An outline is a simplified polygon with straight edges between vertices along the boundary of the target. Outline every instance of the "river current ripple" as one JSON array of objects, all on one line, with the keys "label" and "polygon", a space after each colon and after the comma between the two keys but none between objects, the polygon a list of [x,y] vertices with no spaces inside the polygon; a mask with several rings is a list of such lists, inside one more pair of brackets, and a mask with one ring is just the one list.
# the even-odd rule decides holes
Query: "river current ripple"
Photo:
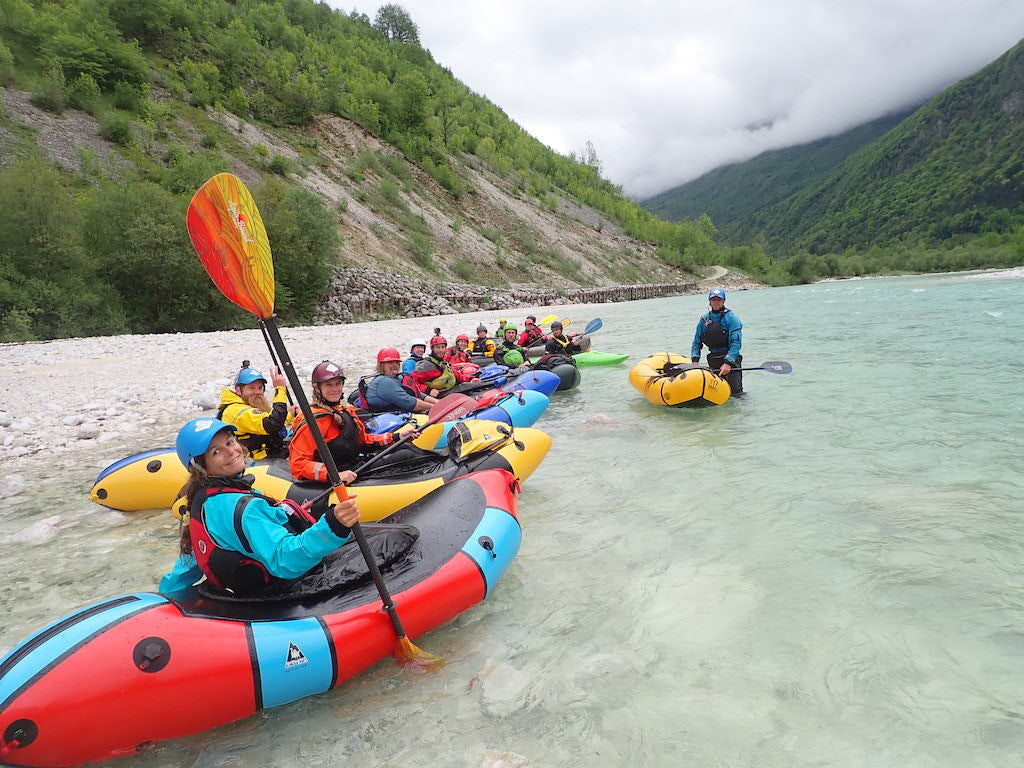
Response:
[{"label": "river current ripple", "polygon": [[[661,409],[645,402],[627,383],[628,366],[654,351],[687,352],[694,324],[706,305],[698,296],[608,306],[594,348],[634,355],[623,367],[586,369],[580,390],[558,395],[539,425],[555,438],[550,457],[525,487],[520,503],[525,538],[522,552],[490,599],[418,643],[449,660],[442,671],[418,678],[386,661],[339,689],[112,764],[123,766],[451,766],[521,768],[528,766],[1018,766],[1024,750],[1024,540],[1020,342],[1024,332],[1024,273],[1014,272],[859,280],[736,293],[727,302],[745,321],[744,362],[780,359],[793,363],[792,376],[749,372],[745,398],[703,411]],[[93,506],[83,497],[98,467],[80,466],[32,478],[27,492],[0,502],[1,650],[80,605],[122,592],[152,589],[173,560],[176,526],[165,511],[123,515]]]}]

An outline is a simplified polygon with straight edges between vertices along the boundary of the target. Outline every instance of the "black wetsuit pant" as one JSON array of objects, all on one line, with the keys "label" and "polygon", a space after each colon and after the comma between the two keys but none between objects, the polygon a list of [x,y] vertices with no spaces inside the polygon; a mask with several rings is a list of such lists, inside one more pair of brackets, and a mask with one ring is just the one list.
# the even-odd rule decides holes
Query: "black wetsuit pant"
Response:
[{"label": "black wetsuit pant", "polygon": [[[729,383],[732,395],[743,394],[742,375],[742,370],[732,370],[724,379]],[[707,366],[716,370],[725,362],[725,354],[707,354]],[[742,355],[738,355],[735,362],[734,367],[742,367]]]}]

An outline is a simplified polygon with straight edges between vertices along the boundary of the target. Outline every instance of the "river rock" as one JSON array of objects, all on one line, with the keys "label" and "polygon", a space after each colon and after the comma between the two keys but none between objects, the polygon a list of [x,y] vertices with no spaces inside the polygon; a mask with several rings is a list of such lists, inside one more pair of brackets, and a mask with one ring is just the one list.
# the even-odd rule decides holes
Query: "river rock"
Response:
[{"label": "river rock", "polygon": [[49,540],[55,537],[59,531],[60,515],[54,515],[43,519],[33,522],[17,534],[8,538],[7,541],[13,543],[41,543]]},{"label": "river rock", "polygon": [[218,396],[207,393],[203,393],[194,398],[193,402],[195,406],[202,410],[212,410],[218,408],[220,400]]},{"label": "river rock", "polygon": [[76,436],[80,439],[94,439],[98,437],[100,433],[100,425],[93,423],[81,425]]},{"label": "river rock", "polygon": [[9,474],[0,483],[0,497],[4,498],[18,495],[24,492],[28,488],[28,484],[23,475],[17,474]]},{"label": "river rock", "polygon": [[13,417],[9,413],[0,411],[0,427],[10,427],[13,422]]},{"label": "river rock", "polygon": [[87,404],[82,407],[82,410],[91,411],[97,411],[105,409],[106,405],[104,403],[95,401]]},{"label": "river rock", "polygon": [[31,430],[34,425],[33,420],[29,419],[24,419],[11,425],[11,429],[21,432],[25,432]]},{"label": "river rock", "polygon": [[81,415],[77,414],[72,414],[67,416],[62,419],[62,424],[66,426],[77,426],[83,423],[84,419]]}]

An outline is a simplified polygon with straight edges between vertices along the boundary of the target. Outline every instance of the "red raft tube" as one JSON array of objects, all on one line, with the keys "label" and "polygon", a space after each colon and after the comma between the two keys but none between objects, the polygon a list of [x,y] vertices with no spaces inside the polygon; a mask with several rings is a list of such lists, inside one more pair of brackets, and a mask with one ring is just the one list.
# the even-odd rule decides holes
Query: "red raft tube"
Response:
[{"label": "red raft tube", "polygon": [[[212,593],[202,585],[170,594],[140,593],[111,598],[73,613],[28,638],[0,661],[0,764],[57,768],[146,751],[160,741],[193,734],[247,717],[257,711],[332,689],[389,655],[395,645],[395,635],[354,543],[338,550],[331,562],[303,577],[292,593],[251,602]],[[517,480],[505,470],[486,470],[468,475],[438,489],[388,519],[388,525],[364,525],[409,636],[415,640],[488,596],[518,551],[522,537],[516,513]]]}]

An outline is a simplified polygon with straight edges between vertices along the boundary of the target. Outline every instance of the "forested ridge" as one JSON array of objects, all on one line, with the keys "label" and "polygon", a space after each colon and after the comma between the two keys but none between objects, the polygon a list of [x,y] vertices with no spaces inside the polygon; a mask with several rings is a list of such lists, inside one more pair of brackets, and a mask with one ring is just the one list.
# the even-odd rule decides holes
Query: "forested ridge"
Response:
[{"label": "forested ridge", "polygon": [[[602,176],[593,147],[566,158],[534,139],[490,101],[461,84],[420,45],[415,23],[398,5],[383,5],[375,18],[340,12],[312,0],[59,0],[52,2],[0,0],[0,82],[31,94],[32,105],[56,115],[79,109],[95,117],[98,135],[117,148],[113,158],[83,143],[72,163],[54,164],[40,149],[45,137],[9,115],[0,114],[0,204],[7,213],[0,225],[0,338],[11,340],[122,332],[205,330],[235,325],[244,320],[218,297],[191,251],[182,221],[190,194],[213,173],[242,167],[259,171],[250,181],[271,233],[278,276],[278,309],[286,321],[310,320],[316,296],[326,289],[345,232],[343,203],[335,211],[295,179],[325,171],[331,163],[309,125],[328,114],[350,119],[398,152],[358,152],[344,171],[358,185],[355,201],[388,217],[376,229],[397,231],[413,268],[442,277],[499,283],[551,268],[580,285],[591,279],[571,258],[547,251],[530,231],[480,227],[480,234],[493,244],[493,263],[481,266],[465,260],[441,266],[434,258],[439,236],[407,200],[424,186],[417,173],[445,192],[444,206],[458,206],[476,191],[467,164],[477,164],[508,180],[540,209],[589,206],[636,241],[657,244],[658,263],[680,269],[720,261],[710,221],[668,224],[642,209]],[[605,278],[643,283],[645,276],[616,262],[606,270]],[[240,141],[244,123],[256,126],[274,141],[253,145]],[[241,121],[236,135],[226,128],[236,115]]]},{"label": "forested ridge", "polygon": [[642,201],[643,207],[662,218],[672,221],[697,218],[705,214],[710,216],[719,229],[720,239],[735,243],[749,242],[756,233],[752,231],[751,219],[761,210],[794,194],[820,180],[853,153],[899,124],[911,112],[904,112],[874,120],[839,134],[796,146],[764,152],[750,160],[717,168],[692,181]]},{"label": "forested ridge", "polygon": [[[1024,41],[980,71],[945,90],[881,136],[853,152],[824,176],[807,175],[799,188],[775,187],[766,195],[756,174],[779,168],[765,155],[723,172],[712,172],[710,181],[698,181],[647,203],[653,210],[665,211],[670,195],[674,212],[691,213],[697,208],[720,213],[711,217],[729,236],[755,244],[747,253],[747,268],[777,282],[811,280],[826,276],[1010,266],[1024,263]],[[812,160],[818,146],[814,144],[786,151],[784,156],[791,168],[801,154]],[[790,193],[778,199],[780,189]]]}]

